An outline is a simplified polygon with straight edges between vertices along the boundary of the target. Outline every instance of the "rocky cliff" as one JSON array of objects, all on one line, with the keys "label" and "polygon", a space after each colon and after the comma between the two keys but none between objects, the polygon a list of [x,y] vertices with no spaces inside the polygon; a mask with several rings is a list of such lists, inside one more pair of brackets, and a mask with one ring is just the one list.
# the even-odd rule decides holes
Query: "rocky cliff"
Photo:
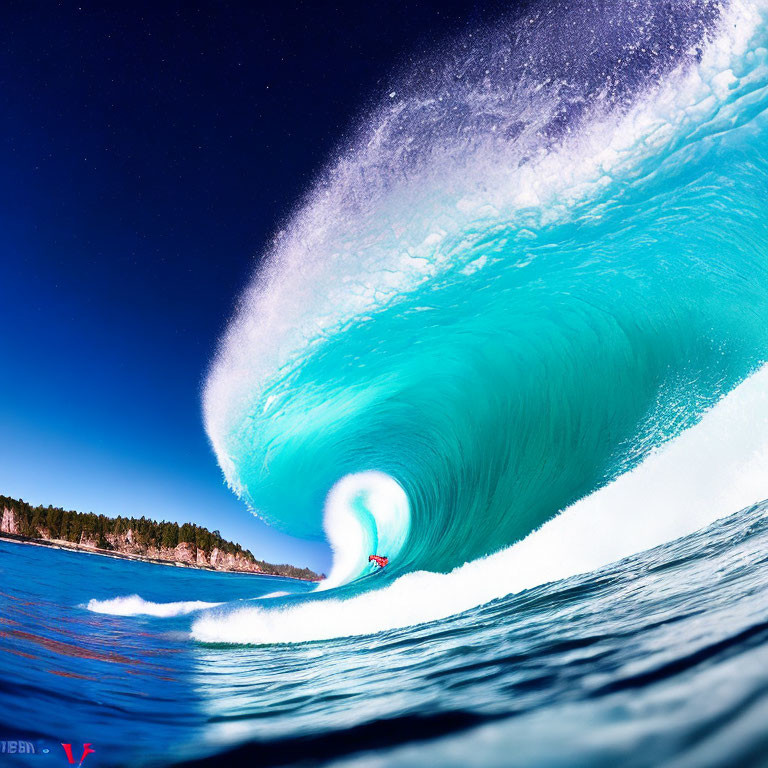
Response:
[{"label": "rocky cliff", "polygon": [[[226,552],[215,545],[208,551],[190,542],[183,542],[171,547],[143,543],[132,527],[120,533],[104,533],[101,537],[84,531],[73,540],[52,536],[49,528],[32,522],[35,518],[9,506],[3,506],[0,518],[0,533],[26,540],[46,542],[61,547],[166,563],[173,563],[187,566],[233,572],[239,572],[296,577],[293,572],[297,570],[291,566],[272,565],[257,560],[247,551]],[[316,579],[320,577],[302,568],[301,578]],[[13,501],[14,506],[25,503]]]}]

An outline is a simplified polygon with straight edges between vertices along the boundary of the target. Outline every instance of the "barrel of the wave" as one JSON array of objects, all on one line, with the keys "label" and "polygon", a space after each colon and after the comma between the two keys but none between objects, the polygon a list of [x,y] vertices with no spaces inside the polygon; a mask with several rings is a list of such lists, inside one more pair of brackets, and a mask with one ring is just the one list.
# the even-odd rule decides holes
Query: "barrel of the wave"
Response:
[{"label": "barrel of the wave", "polygon": [[407,496],[401,486],[391,476],[375,471],[368,471],[349,475],[341,479],[332,489],[327,498],[324,514],[324,529],[333,552],[333,564],[329,577],[320,584],[319,589],[327,589],[346,584],[371,571],[369,557],[371,553],[385,553],[391,563],[396,561],[408,538],[410,530],[410,508]]}]

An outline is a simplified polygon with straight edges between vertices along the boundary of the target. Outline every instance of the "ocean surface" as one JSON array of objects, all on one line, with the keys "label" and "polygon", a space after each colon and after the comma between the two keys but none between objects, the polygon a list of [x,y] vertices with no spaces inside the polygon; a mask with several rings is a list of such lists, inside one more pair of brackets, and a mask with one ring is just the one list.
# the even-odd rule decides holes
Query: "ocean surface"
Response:
[{"label": "ocean surface", "polygon": [[[241,576],[195,573],[2,544],[2,723],[36,739],[92,741],[105,764],[169,763],[239,750],[222,759],[274,766],[310,762],[353,765],[716,766],[768,764],[766,507],[768,471],[768,3],[763,0],[550,0],[523,3],[493,24],[456,34],[383,76],[382,85],[273,236],[212,359],[203,394],[204,423],[226,482],[248,509],[284,532],[330,542],[335,560],[321,587]],[[367,562],[371,552],[391,558],[381,573]]]},{"label": "ocean surface", "polygon": [[[0,761],[35,766],[67,764],[61,743],[71,743],[78,759],[84,742],[96,749],[84,765],[163,765],[203,758],[220,765],[459,766],[768,766],[768,503],[739,512],[699,532],[600,569],[504,597],[446,619],[372,635],[295,644],[236,646],[191,641],[189,630],[200,613],[308,599],[313,585],[277,578],[202,572],[0,542],[0,732],[2,738],[28,740],[36,746],[36,755],[0,755]],[[218,609],[203,606],[228,600]]]}]

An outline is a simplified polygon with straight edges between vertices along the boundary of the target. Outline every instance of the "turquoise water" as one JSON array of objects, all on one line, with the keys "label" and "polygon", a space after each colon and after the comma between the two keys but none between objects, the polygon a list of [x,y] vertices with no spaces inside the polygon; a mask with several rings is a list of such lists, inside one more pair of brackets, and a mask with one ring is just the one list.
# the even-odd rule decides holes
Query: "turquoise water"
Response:
[{"label": "turquoise water", "polygon": [[[420,765],[762,765],[766,751],[766,506],[768,495],[768,9],[762,2],[572,3],[553,0],[511,14],[494,27],[441,43],[429,56],[394,73],[280,229],[239,303],[209,371],[203,398],[205,426],[227,483],[254,513],[292,535],[329,540],[335,556],[330,578],[318,588],[292,582],[188,572],[3,544],[2,724],[40,741],[93,741],[104,764],[164,764],[198,758],[249,764]],[[367,561],[372,551],[391,559],[379,573]]]}]

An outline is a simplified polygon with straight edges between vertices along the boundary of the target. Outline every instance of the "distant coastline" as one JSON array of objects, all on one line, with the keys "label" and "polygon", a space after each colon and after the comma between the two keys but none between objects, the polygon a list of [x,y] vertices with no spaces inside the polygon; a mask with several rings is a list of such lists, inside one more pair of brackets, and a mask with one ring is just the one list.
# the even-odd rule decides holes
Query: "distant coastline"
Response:
[{"label": "distant coastline", "polygon": [[41,506],[33,507],[23,500],[0,496],[0,540],[94,554],[116,558],[212,571],[255,574],[319,582],[324,577],[308,569],[286,564],[273,564],[257,560],[250,551],[222,538],[218,532],[187,523],[180,526],[176,523],[158,522],[144,518],[110,517]]}]

